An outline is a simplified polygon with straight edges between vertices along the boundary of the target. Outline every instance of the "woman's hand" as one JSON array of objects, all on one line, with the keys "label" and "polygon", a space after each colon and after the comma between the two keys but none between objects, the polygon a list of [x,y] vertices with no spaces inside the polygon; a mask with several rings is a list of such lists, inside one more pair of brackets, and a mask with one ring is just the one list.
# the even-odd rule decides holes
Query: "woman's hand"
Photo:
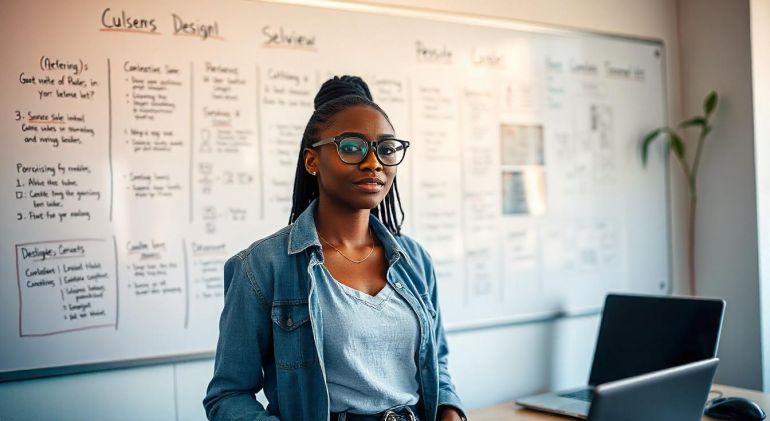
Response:
[{"label": "woman's hand", "polygon": [[450,407],[443,410],[441,416],[440,421],[463,421],[463,418],[462,418],[457,410],[453,408]]}]

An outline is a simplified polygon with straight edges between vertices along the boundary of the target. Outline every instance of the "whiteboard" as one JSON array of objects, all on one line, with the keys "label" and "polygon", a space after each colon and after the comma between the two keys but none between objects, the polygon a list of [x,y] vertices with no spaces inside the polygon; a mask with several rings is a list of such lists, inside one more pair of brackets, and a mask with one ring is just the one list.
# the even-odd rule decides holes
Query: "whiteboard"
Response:
[{"label": "whiteboard", "polygon": [[340,4],[329,7],[238,1],[224,3],[140,1],[118,5],[98,0],[70,4],[38,1],[3,1],[0,133],[4,138],[0,270],[0,379],[213,355],[223,300],[223,262],[250,243],[282,228],[288,221],[298,146],[317,90],[331,75],[361,75],[393,122],[397,136],[413,143],[398,176],[406,217],[403,231],[424,245],[435,263],[442,314],[448,331],[598,312],[607,291],[667,293],[670,283],[667,170],[664,147],[654,150],[647,170],[641,166],[637,142],[648,130],[665,124],[664,50],[661,42],[602,36],[504,22]]}]

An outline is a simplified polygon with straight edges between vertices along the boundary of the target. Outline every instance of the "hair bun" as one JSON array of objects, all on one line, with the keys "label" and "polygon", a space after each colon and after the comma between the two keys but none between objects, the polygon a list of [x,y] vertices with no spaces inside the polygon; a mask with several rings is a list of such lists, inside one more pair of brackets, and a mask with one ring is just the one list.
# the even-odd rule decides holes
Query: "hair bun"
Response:
[{"label": "hair bun", "polygon": [[315,110],[318,110],[324,103],[346,95],[355,95],[363,97],[371,101],[373,100],[368,86],[360,77],[345,75],[341,77],[334,76],[334,78],[326,81],[321,87],[314,100],[314,104]]}]

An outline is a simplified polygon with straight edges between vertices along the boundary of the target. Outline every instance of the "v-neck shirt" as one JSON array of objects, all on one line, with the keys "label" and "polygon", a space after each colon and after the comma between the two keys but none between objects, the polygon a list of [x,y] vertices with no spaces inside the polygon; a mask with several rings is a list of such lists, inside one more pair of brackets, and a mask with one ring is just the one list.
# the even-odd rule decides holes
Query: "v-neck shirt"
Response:
[{"label": "v-neck shirt", "polygon": [[317,284],[323,324],[323,335],[324,360],[332,412],[347,412],[363,414],[377,413],[396,405],[415,405],[419,398],[419,385],[417,369],[420,329],[418,318],[407,302],[386,282],[385,287],[373,296],[335,280],[326,267],[322,271],[325,276]]}]

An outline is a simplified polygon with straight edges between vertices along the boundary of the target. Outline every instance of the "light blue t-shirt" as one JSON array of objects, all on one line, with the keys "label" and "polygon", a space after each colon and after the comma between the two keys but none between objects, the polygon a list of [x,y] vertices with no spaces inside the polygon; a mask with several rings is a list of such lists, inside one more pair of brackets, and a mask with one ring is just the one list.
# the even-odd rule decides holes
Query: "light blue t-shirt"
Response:
[{"label": "light blue t-shirt", "polygon": [[324,340],[324,360],[332,412],[348,412],[362,414],[376,413],[397,405],[413,405],[418,402],[417,353],[420,335],[419,321],[409,304],[388,284],[374,297],[341,283],[334,279],[324,266],[324,276],[317,284],[323,324]]}]

